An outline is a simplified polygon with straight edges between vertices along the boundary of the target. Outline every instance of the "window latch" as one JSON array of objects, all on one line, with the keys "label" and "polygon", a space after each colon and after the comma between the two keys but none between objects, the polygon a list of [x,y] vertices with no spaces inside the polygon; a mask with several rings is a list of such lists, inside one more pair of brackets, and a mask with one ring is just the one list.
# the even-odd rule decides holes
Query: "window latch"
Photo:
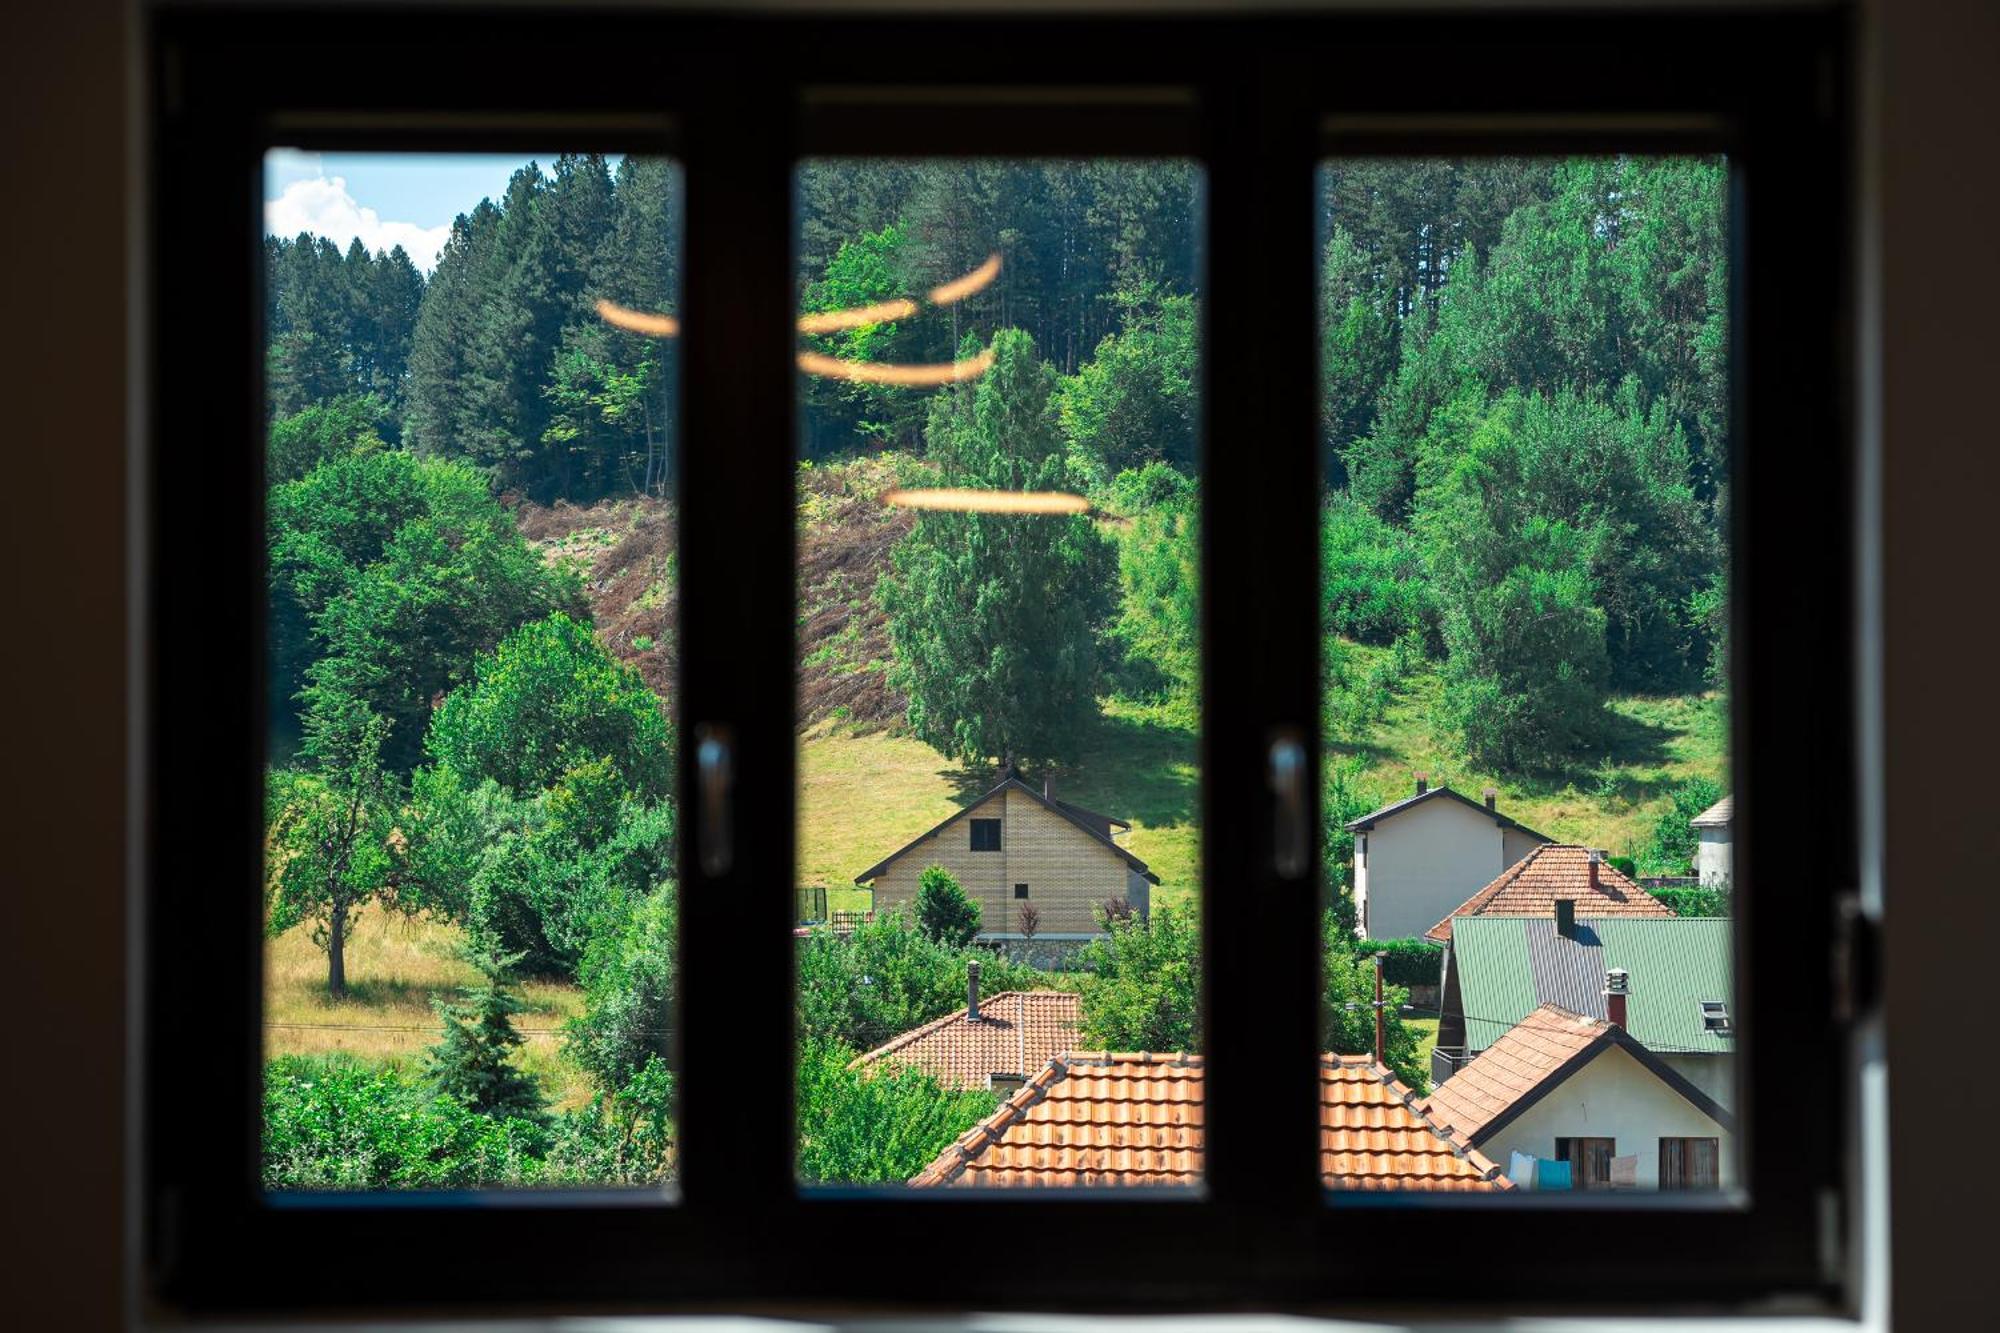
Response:
[{"label": "window latch", "polygon": [[1274,798],[1273,867],[1279,877],[1289,881],[1303,878],[1310,863],[1307,823],[1306,778],[1307,765],[1304,748],[1296,732],[1289,730],[1278,733],[1272,740],[1268,754],[1268,782]]},{"label": "window latch", "polygon": [[1858,893],[1849,892],[1841,895],[1836,905],[1837,917],[1835,948],[1833,961],[1835,1014],[1838,1021],[1852,1025],[1871,1015],[1879,1006],[1881,987],[1881,925],[1863,908]]},{"label": "window latch", "polygon": [[702,724],[696,728],[698,847],[701,870],[711,878],[727,874],[733,864],[733,832],[731,816],[734,754],[731,729],[715,724]]}]

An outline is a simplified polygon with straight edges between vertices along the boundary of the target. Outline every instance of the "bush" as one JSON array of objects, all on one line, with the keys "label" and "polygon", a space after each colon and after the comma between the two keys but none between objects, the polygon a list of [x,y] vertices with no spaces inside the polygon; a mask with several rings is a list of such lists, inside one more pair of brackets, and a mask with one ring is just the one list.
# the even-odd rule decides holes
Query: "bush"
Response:
[{"label": "bush", "polygon": [[1731,915],[1730,898],[1728,890],[1707,886],[1659,888],[1648,890],[1651,895],[1669,907],[1677,917],[1727,917]]},{"label": "bush", "polygon": [[601,922],[599,931],[586,948],[578,976],[584,990],[585,1014],[568,1023],[564,1042],[570,1055],[607,1094],[622,1095],[656,1063],[663,1072],[672,1051],[672,1032],[677,1016],[676,968],[678,956],[677,907],[675,886],[669,882],[652,891],[627,898]]},{"label": "bush", "polygon": [[1078,956],[1086,972],[1081,984],[1080,1019],[1082,1043],[1086,1048],[1122,1051],[1199,1052],[1200,1044],[1201,941],[1197,921],[1162,905],[1146,921],[1133,916],[1106,920],[1109,937],[1092,941]]},{"label": "bush", "polygon": [[1362,941],[1359,946],[1360,952],[1370,959],[1375,952],[1383,952],[1388,955],[1384,962],[1384,982],[1400,986],[1435,986],[1441,983],[1444,946],[1421,938]]},{"label": "bush", "polygon": [[864,1052],[901,1033],[965,1006],[967,962],[981,962],[983,989],[990,993],[1014,989],[1057,988],[1061,980],[987,950],[950,948],[925,934],[899,909],[864,924],[845,937],[817,929],[800,943],[798,961],[798,1028],[802,1040],[840,1041]]},{"label": "bush", "polygon": [[915,1067],[893,1064],[860,1069],[850,1068],[857,1052],[842,1043],[811,1040],[801,1044],[798,1077],[798,1175],[804,1182],[849,1184],[901,1184],[924,1169],[954,1140],[996,1110],[997,1098],[986,1090],[957,1091],[945,1088],[931,1075]]},{"label": "bush", "polygon": [[1698,777],[1683,783],[1673,791],[1668,808],[1656,818],[1649,847],[1645,859],[1652,873],[1670,875],[1691,874],[1699,839],[1691,821],[1723,796],[1722,785],[1713,779]]},{"label": "bush", "polygon": [[1321,592],[1326,630],[1367,643],[1387,644],[1410,632],[1423,633],[1435,614],[1419,548],[1410,531],[1391,524],[1341,491],[1329,497],[1321,517]]},{"label": "bush", "polygon": [[[1323,948],[1321,1034],[1323,1049],[1340,1054],[1373,1055],[1375,1043],[1374,966],[1368,942],[1357,943],[1342,927],[1336,913],[1329,911],[1323,915]],[[1410,997],[1404,986],[1387,984],[1385,964],[1383,1062],[1405,1084],[1420,1093],[1428,1089],[1427,1071],[1417,1060],[1417,1036],[1401,1015]]]},{"label": "bush", "polygon": [[961,949],[971,944],[981,929],[982,908],[968,897],[955,877],[942,866],[930,865],[921,872],[916,900],[916,912],[919,925],[925,935],[948,948]]}]

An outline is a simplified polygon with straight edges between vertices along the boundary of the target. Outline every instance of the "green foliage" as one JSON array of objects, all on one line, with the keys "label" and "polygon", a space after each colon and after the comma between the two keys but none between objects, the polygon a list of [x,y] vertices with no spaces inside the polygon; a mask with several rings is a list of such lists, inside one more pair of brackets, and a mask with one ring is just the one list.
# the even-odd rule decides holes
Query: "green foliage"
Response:
[{"label": "green foliage", "polygon": [[1728,917],[1732,915],[1730,894],[1726,888],[1713,885],[1653,888],[1646,891],[1670,908],[1677,917]]},{"label": "green foliage", "polygon": [[373,395],[392,413],[399,408],[411,334],[425,282],[401,247],[371,255],[355,240],[344,255],[331,241],[302,234],[295,239],[265,239],[268,399],[273,418],[288,418],[316,404],[346,396]]},{"label": "green foliage", "polygon": [[459,957],[474,969],[478,979],[462,988],[458,1001],[436,1005],[444,1028],[441,1038],[427,1053],[427,1070],[441,1096],[450,1097],[476,1113],[496,1119],[546,1124],[544,1103],[534,1079],[514,1064],[514,1054],[523,1042],[511,1019],[525,1007],[511,987],[509,974],[520,955],[502,954],[491,932],[475,928],[462,943]]},{"label": "green foliage", "polygon": [[1442,945],[1420,938],[1360,941],[1357,947],[1362,956],[1369,957],[1378,952],[1387,953],[1384,965],[1385,981],[1399,986],[1437,985],[1441,983],[1444,950]]},{"label": "green foliage", "polygon": [[918,925],[925,935],[948,948],[963,949],[970,945],[980,931],[982,910],[980,905],[968,897],[957,879],[944,866],[930,865],[920,873],[915,905]]},{"label": "green foliage", "polygon": [[1398,346],[1394,295],[1378,286],[1375,264],[1357,247],[1353,236],[1337,222],[1325,245],[1320,272],[1320,410],[1326,474],[1335,485],[1344,483],[1344,460],[1369,430],[1380,390],[1394,365]]},{"label": "green foliage", "polygon": [[[924,423],[924,398],[897,387],[813,377],[803,382],[800,421],[805,434],[804,451],[809,458],[858,438],[907,446],[918,442]],[[908,228],[895,223],[842,242],[819,279],[806,285],[802,310],[817,312],[863,307],[902,298],[910,293]],[[919,357],[917,337],[905,322],[884,321],[809,337],[812,349],[848,362],[895,362]]]},{"label": "green foliage", "polygon": [[986,1090],[950,1091],[924,1070],[893,1063],[862,1069],[849,1068],[857,1052],[838,1042],[810,1038],[801,1043],[798,1073],[798,1175],[803,1182],[819,1184],[902,1184],[926,1168],[950,1143],[997,1109],[997,1098]]},{"label": "green foliage", "polygon": [[568,1025],[566,1047],[572,1058],[590,1073],[600,1088],[614,1094],[643,1083],[649,1069],[658,1068],[652,1078],[666,1077],[678,1011],[678,966],[677,893],[669,882],[652,891],[628,896],[602,918],[586,950],[578,976],[585,996],[585,1014]]},{"label": "green foliage", "polygon": [[1192,296],[1157,297],[1145,292],[1121,293],[1118,300],[1123,309],[1123,330],[1099,343],[1092,359],[1063,381],[1058,400],[1059,419],[1084,475],[1100,486],[1121,472],[1161,461],[1191,476],[1196,468],[1200,422],[1199,395],[1198,311]]},{"label": "green foliage", "polygon": [[1327,888],[1328,907],[1343,932],[1351,935],[1356,927],[1356,909],[1353,898],[1353,867],[1354,835],[1345,825],[1382,805],[1361,783],[1365,764],[1357,757],[1337,758],[1329,755],[1322,766],[1321,823],[1321,860]]},{"label": "green foliage", "polygon": [[316,765],[309,771],[278,769],[266,781],[265,930],[274,937],[302,922],[311,922],[313,940],[329,954],[329,992],[337,997],[345,993],[344,946],[349,915],[370,901],[392,895],[394,860],[391,844],[397,785],[380,763],[386,723],[358,701],[328,695],[320,699],[309,722],[306,748]]},{"label": "green foliage", "polygon": [[550,571],[470,468],[390,450],[335,458],[297,481],[274,486],[269,495],[270,582],[272,591],[271,686],[274,717],[284,714],[283,700],[330,692],[363,699],[390,724],[383,753],[390,769],[405,773],[418,761],[433,701],[459,683],[474,660],[517,626],[560,608],[581,608],[581,591],[573,577]]},{"label": "green foliage", "polygon": [[[877,586],[896,657],[889,682],[909,697],[908,720],[914,734],[946,755],[972,760],[1058,761],[1072,757],[1096,710],[1105,670],[1105,643],[1116,585],[1111,547],[1085,515],[1014,515],[942,511],[923,513],[892,554],[892,570]],[[993,366],[977,380],[934,397],[926,433],[930,455],[947,485],[1010,490],[1073,490],[1049,400],[1056,378],[1024,333],[1007,329],[993,337]]]},{"label": "green foliage", "polygon": [[1329,494],[1322,511],[1320,550],[1324,626],[1330,632],[1366,643],[1387,644],[1410,632],[1423,633],[1434,616],[1421,550],[1409,530],[1389,523],[1342,491]]},{"label": "green foliage", "polygon": [[1722,798],[1724,790],[1720,782],[1698,776],[1681,784],[1671,792],[1669,807],[1657,817],[1643,860],[1649,873],[1672,875],[1692,875],[1699,837],[1691,821]]},{"label": "green foliage", "polygon": [[1131,522],[1118,541],[1121,605],[1112,633],[1123,654],[1121,673],[1123,692],[1139,698],[1164,698],[1191,719],[1199,703],[1199,504],[1197,486],[1163,464],[1152,464],[1144,469],[1118,474],[1112,492],[1129,502],[1144,494],[1146,502],[1133,505]]},{"label": "green foliage", "polygon": [[1199,1052],[1201,1036],[1199,1016],[1202,965],[1199,923],[1190,915],[1161,904],[1145,920],[1135,917],[1107,920],[1108,937],[1092,940],[1079,954],[1078,961],[1085,970],[1080,989],[1080,1025],[1084,1047],[1120,1051]]},{"label": "green foliage", "polygon": [[[1381,946],[1368,942],[1356,942],[1331,911],[1323,917],[1324,955],[1322,973],[1321,1043],[1324,1050],[1344,1054],[1373,1054],[1375,1049],[1374,968],[1372,953]],[[1405,986],[1387,984],[1385,965],[1383,1063],[1406,1085],[1419,1092],[1428,1091],[1428,1072],[1417,1059],[1418,1035],[1400,1016],[1410,997]]]},{"label": "green foliage", "polygon": [[899,910],[862,924],[846,936],[818,929],[799,943],[797,963],[798,1028],[801,1038],[843,1043],[862,1050],[965,1006],[968,962],[980,962],[984,992],[1055,988],[1059,980],[985,950],[950,947],[926,934]]},{"label": "green foliage", "polygon": [[349,394],[309,405],[294,413],[270,422],[265,465],[267,483],[273,485],[302,478],[320,464],[353,454],[373,453],[385,448],[380,429],[389,416],[385,403],[372,396]]},{"label": "green foliage", "polygon": [[426,743],[429,754],[473,782],[490,777],[517,795],[546,789],[579,764],[603,760],[612,766],[624,790],[651,802],[665,797],[672,787],[673,739],[659,701],[633,667],[615,661],[602,647],[588,623],[559,613],[517,628],[477,663],[474,680],[454,691],[434,713]]}]

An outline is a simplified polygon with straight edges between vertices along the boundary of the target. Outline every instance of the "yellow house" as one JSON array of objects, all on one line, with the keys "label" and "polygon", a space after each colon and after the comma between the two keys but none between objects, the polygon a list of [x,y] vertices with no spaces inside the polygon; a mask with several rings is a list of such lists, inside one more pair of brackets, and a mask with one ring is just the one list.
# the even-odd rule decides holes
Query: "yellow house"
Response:
[{"label": "yellow house", "polygon": [[1081,939],[1104,933],[1099,915],[1107,903],[1122,902],[1143,919],[1150,910],[1150,886],[1160,882],[1145,863],[1116,843],[1113,830],[1129,830],[1130,822],[1056,799],[1046,783],[1039,793],[1010,768],[1000,783],[955,814],[857,876],[855,883],[872,886],[876,913],[914,905],[921,873],[932,864],[947,869],[982,910],[982,940],[1021,939],[1031,921],[1035,939]]}]

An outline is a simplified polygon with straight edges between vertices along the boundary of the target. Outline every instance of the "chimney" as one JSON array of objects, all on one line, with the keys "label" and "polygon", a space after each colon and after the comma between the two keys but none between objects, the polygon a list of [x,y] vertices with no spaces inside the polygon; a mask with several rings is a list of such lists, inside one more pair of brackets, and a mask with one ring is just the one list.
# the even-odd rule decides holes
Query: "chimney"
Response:
[{"label": "chimney", "polygon": [[1045,801],[1053,803],[1053,788],[1052,777],[1045,772],[1043,786],[1043,797]]},{"label": "chimney", "polygon": [[979,1021],[980,1017],[979,1003],[980,993],[980,962],[972,961],[967,963],[967,1017],[969,1022]]},{"label": "chimney", "polygon": [[1424,795],[1428,789],[1428,773],[1418,772],[1415,776],[1415,794],[1419,796]]},{"label": "chimney", "polygon": [[1605,996],[1608,1022],[1629,1031],[1627,1003],[1629,994],[1629,975],[1625,969],[1610,969],[1605,976]]},{"label": "chimney", "polygon": [[1571,898],[1555,898],[1554,903],[1554,918],[1558,935],[1565,938],[1569,938],[1575,936],[1575,900]]},{"label": "chimney", "polygon": [[1596,892],[1600,890],[1600,866],[1603,856],[1602,850],[1597,849],[1590,849],[1588,853],[1588,867],[1589,885],[1592,891]]},{"label": "chimney", "polygon": [[1484,806],[1490,812],[1496,809],[1497,789],[1488,787],[1483,790]]}]

